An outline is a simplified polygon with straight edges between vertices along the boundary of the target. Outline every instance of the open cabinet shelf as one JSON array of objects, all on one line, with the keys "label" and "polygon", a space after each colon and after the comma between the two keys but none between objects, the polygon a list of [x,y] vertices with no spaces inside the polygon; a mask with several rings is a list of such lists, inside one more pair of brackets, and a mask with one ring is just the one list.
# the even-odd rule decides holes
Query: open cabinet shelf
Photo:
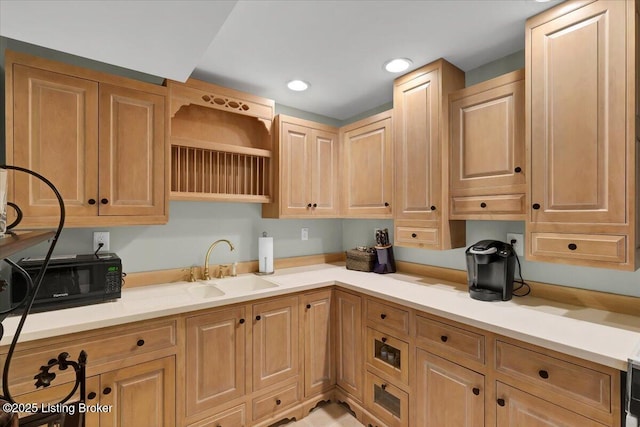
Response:
[{"label": "open cabinet shelf", "polygon": [[14,254],[51,238],[55,235],[55,232],[50,230],[41,230],[37,231],[17,231],[5,234],[4,236],[0,237],[0,260],[8,257]]}]

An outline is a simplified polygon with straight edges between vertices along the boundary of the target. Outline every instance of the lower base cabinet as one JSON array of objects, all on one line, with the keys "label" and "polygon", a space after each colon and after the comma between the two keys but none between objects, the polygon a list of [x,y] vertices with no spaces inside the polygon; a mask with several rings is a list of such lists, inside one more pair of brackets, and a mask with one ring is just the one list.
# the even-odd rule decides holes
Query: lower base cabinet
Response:
[{"label": "lower base cabinet", "polygon": [[405,392],[374,374],[367,372],[365,382],[365,407],[390,427],[407,427],[409,416],[409,395]]},{"label": "lower base cabinet", "polygon": [[247,425],[245,405],[241,405],[220,413],[204,420],[188,425],[188,427],[246,427]]}]

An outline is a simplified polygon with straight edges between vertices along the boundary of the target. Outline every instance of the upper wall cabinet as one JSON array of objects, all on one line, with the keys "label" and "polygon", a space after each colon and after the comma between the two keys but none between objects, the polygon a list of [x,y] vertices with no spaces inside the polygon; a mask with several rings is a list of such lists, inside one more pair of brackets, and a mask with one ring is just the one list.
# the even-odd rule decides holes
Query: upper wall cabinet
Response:
[{"label": "upper wall cabinet", "polygon": [[[165,112],[166,88],[110,75],[14,52],[7,51],[5,55],[6,91],[6,160],[8,164],[25,167],[43,175],[55,185],[64,199],[66,210],[66,225],[72,227],[166,223],[168,216],[168,199],[165,184],[167,149],[165,142]],[[57,200],[48,187],[26,174],[14,171],[9,188],[9,198],[19,205],[24,214],[23,227],[50,227],[58,224],[59,212]]]},{"label": "upper wall cabinet", "polygon": [[630,1],[597,1],[586,5],[582,2],[562,4],[528,20],[526,25],[527,119],[526,139],[530,176],[529,213],[526,224],[527,239],[527,258],[533,260],[632,270],[640,265],[640,245],[638,205],[638,191],[640,186],[638,132],[640,125],[638,109],[638,2]]},{"label": "upper wall cabinet", "polygon": [[394,218],[395,220],[395,245],[432,249],[446,249],[465,246],[465,221],[449,221],[449,154],[448,99],[449,93],[464,87],[464,72],[442,59],[396,79],[394,83],[394,102],[395,190]]},{"label": "upper wall cabinet", "polygon": [[185,84],[169,81],[167,85],[169,89],[170,105],[169,111],[171,155],[171,200],[194,200],[268,203],[271,199],[270,177],[272,149],[271,129],[274,107],[274,101],[196,80],[191,78]]},{"label": "upper wall cabinet", "polygon": [[391,121],[392,109],[341,128],[340,132],[342,165],[342,216],[347,217],[372,218],[392,218],[393,188],[393,166],[392,125]]},{"label": "upper wall cabinet", "polygon": [[338,129],[318,123],[279,114],[274,122],[276,147],[273,158],[273,203],[263,205],[263,218],[298,218],[321,217],[337,217],[339,213],[338,180],[339,174]]},{"label": "upper wall cabinet", "polygon": [[451,208],[450,219],[525,220],[525,191],[524,112],[524,70],[520,70],[455,92],[449,96],[450,106],[450,123],[451,173],[450,180]]}]

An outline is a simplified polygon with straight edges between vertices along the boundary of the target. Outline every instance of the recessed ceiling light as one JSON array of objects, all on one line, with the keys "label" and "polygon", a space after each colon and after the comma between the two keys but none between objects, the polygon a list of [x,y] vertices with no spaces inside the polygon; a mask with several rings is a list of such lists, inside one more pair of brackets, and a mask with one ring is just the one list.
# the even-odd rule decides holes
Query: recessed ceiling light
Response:
[{"label": "recessed ceiling light", "polygon": [[291,90],[296,91],[303,91],[307,89],[308,89],[309,85],[308,83],[301,80],[292,80],[287,83],[287,87]]},{"label": "recessed ceiling light", "polygon": [[384,66],[385,70],[392,73],[396,73],[404,71],[409,68],[412,63],[411,59],[403,58],[396,58],[385,62]]}]

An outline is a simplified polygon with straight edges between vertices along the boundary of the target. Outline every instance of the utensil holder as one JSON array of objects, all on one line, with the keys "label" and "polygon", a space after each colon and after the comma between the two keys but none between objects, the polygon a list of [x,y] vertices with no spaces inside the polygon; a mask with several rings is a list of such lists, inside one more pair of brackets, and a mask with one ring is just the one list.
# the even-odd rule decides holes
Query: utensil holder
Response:
[{"label": "utensil holder", "polygon": [[376,260],[373,271],[379,274],[395,273],[396,271],[395,262],[392,245],[386,246],[375,246],[376,254],[377,255]]}]

